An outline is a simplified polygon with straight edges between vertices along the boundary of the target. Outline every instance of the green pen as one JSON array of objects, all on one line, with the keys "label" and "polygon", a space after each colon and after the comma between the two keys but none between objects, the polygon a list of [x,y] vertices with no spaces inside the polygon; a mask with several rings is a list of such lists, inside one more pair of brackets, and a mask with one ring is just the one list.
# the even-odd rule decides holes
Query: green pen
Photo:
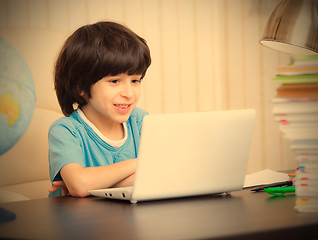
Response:
[{"label": "green pen", "polygon": [[278,196],[282,196],[286,193],[290,193],[295,192],[295,186],[290,186],[286,187],[278,187],[268,188],[264,188],[264,191],[272,195]]}]

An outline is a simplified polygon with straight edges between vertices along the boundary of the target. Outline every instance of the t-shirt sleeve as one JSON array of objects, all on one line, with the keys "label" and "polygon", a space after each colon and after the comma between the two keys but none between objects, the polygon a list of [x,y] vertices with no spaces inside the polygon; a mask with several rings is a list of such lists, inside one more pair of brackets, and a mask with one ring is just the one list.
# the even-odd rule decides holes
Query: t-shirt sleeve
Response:
[{"label": "t-shirt sleeve", "polygon": [[49,149],[49,155],[50,177],[51,181],[62,180],[60,173],[61,168],[67,164],[72,163],[77,163],[85,167],[84,161],[83,152],[80,139],[78,135],[75,130],[70,126],[62,124],[58,124],[52,126],[49,131],[48,137]]}]

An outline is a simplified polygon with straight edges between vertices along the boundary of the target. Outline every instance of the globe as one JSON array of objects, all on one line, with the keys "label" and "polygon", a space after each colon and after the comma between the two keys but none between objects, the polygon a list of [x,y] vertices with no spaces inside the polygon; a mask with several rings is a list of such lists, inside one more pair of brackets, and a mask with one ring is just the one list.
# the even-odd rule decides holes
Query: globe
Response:
[{"label": "globe", "polygon": [[36,99],[34,83],[31,72],[28,67],[25,61],[18,51],[5,40],[0,38],[0,155],[2,155],[15,145],[23,135],[28,127],[32,118]]}]

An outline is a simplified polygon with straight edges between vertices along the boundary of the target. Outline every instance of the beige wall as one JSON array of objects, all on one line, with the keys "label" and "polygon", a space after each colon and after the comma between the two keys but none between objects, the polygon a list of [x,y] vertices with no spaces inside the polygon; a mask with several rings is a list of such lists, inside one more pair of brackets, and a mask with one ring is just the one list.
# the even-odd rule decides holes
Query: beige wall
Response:
[{"label": "beige wall", "polygon": [[160,113],[215,110],[226,109],[253,108],[257,110],[257,120],[248,170],[249,173],[267,168],[278,170],[295,168],[296,164],[287,141],[283,139],[272,117],[272,106],[270,102],[277,87],[270,82],[270,78],[275,75],[277,65],[288,63],[288,56],[263,47],[259,43],[265,24],[271,12],[279,0],[83,0],[0,0],[0,37],[4,38],[17,48],[26,60],[33,74],[36,88],[37,100],[36,106],[60,111],[53,88],[53,65],[58,52],[66,37],[81,25],[102,20],[112,20],[125,24],[147,40],[151,50],[153,62],[143,83],[143,94],[139,106],[152,113]]}]

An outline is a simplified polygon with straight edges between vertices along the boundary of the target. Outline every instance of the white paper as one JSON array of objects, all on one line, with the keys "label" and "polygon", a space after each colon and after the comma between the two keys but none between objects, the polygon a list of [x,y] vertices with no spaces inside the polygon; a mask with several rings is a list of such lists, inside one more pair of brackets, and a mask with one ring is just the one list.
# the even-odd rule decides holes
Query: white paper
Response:
[{"label": "white paper", "polygon": [[245,178],[244,188],[247,187],[257,186],[260,185],[269,184],[273,183],[286,181],[290,180],[288,174],[275,171],[269,169],[265,169],[258,172],[246,175]]}]

